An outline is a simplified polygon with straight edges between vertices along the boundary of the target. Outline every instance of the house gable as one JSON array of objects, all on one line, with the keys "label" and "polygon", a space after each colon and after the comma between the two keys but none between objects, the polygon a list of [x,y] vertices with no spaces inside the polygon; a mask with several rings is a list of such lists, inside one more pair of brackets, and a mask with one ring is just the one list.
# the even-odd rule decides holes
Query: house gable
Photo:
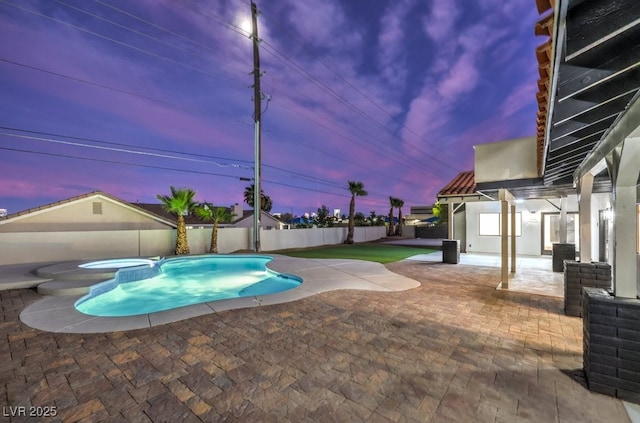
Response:
[{"label": "house gable", "polygon": [[[261,214],[260,224],[261,228],[266,229],[282,229],[283,223],[268,213],[262,211]],[[253,210],[247,210],[249,211],[244,211],[243,216],[233,222],[233,226],[236,227],[246,228],[253,227]]]},{"label": "house gable", "polygon": [[0,232],[72,231],[130,230],[155,229],[164,229],[176,227],[172,222],[154,214],[134,206],[105,193],[97,191],[62,201],[12,214],[0,220]]}]

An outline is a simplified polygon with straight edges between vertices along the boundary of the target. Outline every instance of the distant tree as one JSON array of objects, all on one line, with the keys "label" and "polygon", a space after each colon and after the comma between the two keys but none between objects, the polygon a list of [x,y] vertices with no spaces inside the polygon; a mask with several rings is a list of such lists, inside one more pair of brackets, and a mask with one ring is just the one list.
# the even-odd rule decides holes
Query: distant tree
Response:
[{"label": "distant tree", "polygon": [[394,220],[394,209],[397,207],[399,199],[391,196],[389,198],[390,205],[389,218],[389,224],[387,232],[388,236],[392,236],[396,234],[396,228]]},{"label": "distant tree", "polygon": [[204,221],[211,222],[213,223],[211,242],[209,253],[218,253],[217,242],[218,244],[218,227],[219,223],[229,223],[235,215],[230,209],[223,207],[214,207],[211,203],[203,202],[198,205],[195,209],[195,214]]},{"label": "distant tree", "polygon": [[301,217],[301,223],[297,224],[296,227],[297,229],[301,229],[310,228],[313,226],[313,221],[309,218],[310,217],[306,214]]},{"label": "distant tree", "polygon": [[368,218],[371,226],[377,225],[376,224],[378,219],[375,210],[371,210]]},{"label": "distant tree", "polygon": [[348,181],[348,188],[351,194],[350,206],[349,211],[348,233],[347,238],[345,241],[346,244],[354,244],[353,236],[354,238],[355,214],[355,196],[365,196],[368,194],[364,187],[363,182],[353,181]]},{"label": "distant tree", "polygon": [[366,226],[367,224],[366,220],[366,216],[361,212],[356,212],[354,218],[354,222],[355,226]]},{"label": "distant tree", "polygon": [[432,212],[434,216],[438,219],[438,223],[441,224],[446,224],[448,221],[448,205],[444,205],[442,204],[438,201],[436,201],[436,202],[432,208]]},{"label": "distant tree", "polygon": [[291,224],[294,218],[295,218],[293,214],[288,212],[287,213],[283,213],[281,216],[281,219],[284,223]]},{"label": "distant tree", "polygon": [[[264,192],[261,188],[260,197],[260,207],[262,211],[269,213],[272,208],[272,201],[270,197],[264,193]],[[244,196],[244,200],[246,204],[253,208],[254,206],[254,189],[255,185],[251,184],[245,188],[243,196]]]},{"label": "distant tree", "polygon": [[186,188],[176,188],[170,185],[171,195],[157,195],[157,197],[163,204],[163,208],[168,212],[177,216],[177,233],[175,255],[186,255],[190,253],[188,243],[186,227],[184,216],[193,211],[196,206],[194,199],[196,193],[192,189]]},{"label": "distant tree", "polygon": [[383,215],[377,215],[376,211],[370,211],[370,213],[368,217],[369,225],[372,226],[384,226],[385,224]]},{"label": "distant tree", "polygon": [[398,224],[396,228],[396,235],[401,236],[402,234],[403,227],[402,208],[404,205],[404,201],[396,197],[396,201],[395,205],[397,209],[398,207]]},{"label": "distant tree", "polygon": [[328,227],[333,226],[333,219],[329,212],[329,210],[326,205],[322,205],[321,208],[317,208],[317,214],[315,220],[318,227]]}]

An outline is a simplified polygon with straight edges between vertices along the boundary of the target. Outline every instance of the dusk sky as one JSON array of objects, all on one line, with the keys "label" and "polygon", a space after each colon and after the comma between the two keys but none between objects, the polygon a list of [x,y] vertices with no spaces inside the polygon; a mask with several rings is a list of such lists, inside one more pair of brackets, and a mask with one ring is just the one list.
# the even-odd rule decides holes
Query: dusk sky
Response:
[{"label": "dusk sky", "polygon": [[[361,181],[370,195],[357,199],[357,211],[387,214],[390,195],[403,200],[405,215],[411,206],[433,204],[437,192],[460,171],[473,169],[473,145],[535,135],[537,65],[534,48],[544,41],[533,34],[537,13],[534,0],[366,0],[258,0],[263,102],[263,191],[273,199],[273,212],[313,213],[322,205],[347,213],[350,195],[347,189],[348,180]],[[243,202],[243,192],[253,174],[254,155],[252,45],[249,37],[250,3],[244,0],[4,0],[0,1],[0,207],[11,213],[100,189],[125,201],[156,202],[156,194],[169,194],[169,185],[194,189],[198,200],[226,206]]]}]

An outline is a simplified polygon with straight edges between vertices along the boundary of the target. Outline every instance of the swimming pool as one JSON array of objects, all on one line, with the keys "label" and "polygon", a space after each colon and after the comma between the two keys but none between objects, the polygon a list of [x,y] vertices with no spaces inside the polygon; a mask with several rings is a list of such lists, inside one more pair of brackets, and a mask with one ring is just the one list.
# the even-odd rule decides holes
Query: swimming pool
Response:
[{"label": "swimming pool", "polygon": [[167,310],[190,305],[232,298],[263,295],[294,289],[302,283],[302,279],[296,276],[276,273],[266,267],[267,263],[273,259],[269,256],[205,255],[182,258],[170,258],[159,261],[153,266],[122,268],[117,272],[115,278],[91,287],[89,294],[77,300],[74,307],[79,311],[89,315],[104,317],[131,316]]}]

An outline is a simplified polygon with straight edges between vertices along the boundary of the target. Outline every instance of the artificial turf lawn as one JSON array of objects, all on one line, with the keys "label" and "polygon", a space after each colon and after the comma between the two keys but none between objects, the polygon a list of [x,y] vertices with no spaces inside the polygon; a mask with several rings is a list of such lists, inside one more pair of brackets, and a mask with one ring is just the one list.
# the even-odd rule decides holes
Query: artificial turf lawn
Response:
[{"label": "artificial turf lawn", "polygon": [[280,254],[302,258],[355,259],[371,261],[381,263],[389,263],[399,261],[418,254],[427,254],[435,251],[431,249],[410,247],[386,245],[356,244],[350,245],[338,245],[306,249],[302,250],[284,251]]}]

